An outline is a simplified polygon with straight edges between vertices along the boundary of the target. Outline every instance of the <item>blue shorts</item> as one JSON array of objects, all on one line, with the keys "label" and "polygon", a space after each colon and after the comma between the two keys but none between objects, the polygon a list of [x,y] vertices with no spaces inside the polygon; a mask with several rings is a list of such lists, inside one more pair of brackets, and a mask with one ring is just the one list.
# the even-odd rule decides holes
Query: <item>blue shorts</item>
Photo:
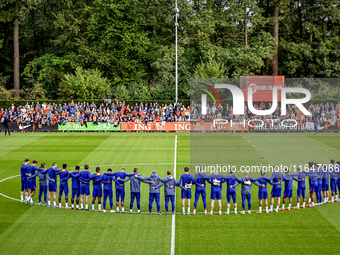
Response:
[{"label": "blue shorts", "polygon": [[317,186],[310,186],[309,192],[312,193],[316,192],[317,190]]},{"label": "blue shorts", "polygon": [[80,189],[80,194],[83,195],[85,194],[86,196],[90,195],[90,188],[88,184],[81,184]]},{"label": "blue shorts", "polygon": [[322,184],[322,191],[329,191],[329,184]]},{"label": "blue shorts", "polygon": [[191,193],[191,189],[186,189],[188,190],[182,189],[181,190],[181,198],[184,199],[184,198],[191,199],[192,197]]},{"label": "blue shorts", "polygon": [[291,190],[285,190],[284,195],[283,193],[283,198],[292,198],[292,195],[293,191]]},{"label": "blue shorts", "polygon": [[32,179],[30,180],[28,180],[28,188],[33,191],[34,190],[38,189],[36,187],[36,180]]},{"label": "blue shorts", "polygon": [[264,191],[258,192],[258,199],[267,199],[268,197],[268,191],[266,190]]},{"label": "blue shorts", "polygon": [[297,190],[297,197],[300,198],[302,194],[302,198],[305,199],[305,186],[304,188],[298,187]]},{"label": "blue shorts", "polygon": [[233,201],[234,205],[236,202],[236,192],[227,192],[227,202],[229,205],[232,197]]},{"label": "blue shorts", "polygon": [[72,189],[72,197],[73,199],[76,195],[76,199],[79,199],[80,193],[80,188],[76,189]]},{"label": "blue shorts", "polygon": [[271,197],[281,197],[281,195],[282,189],[280,188],[273,188],[271,192]]},{"label": "blue shorts", "polygon": [[331,191],[333,192],[337,192],[337,187],[336,183],[332,182],[331,181],[330,187],[331,185]]},{"label": "blue shorts", "polygon": [[119,202],[119,197],[121,200],[121,202],[124,202],[125,198],[125,189],[123,188],[116,188],[116,202]]},{"label": "blue shorts", "polygon": [[93,193],[92,196],[95,197],[102,197],[102,188],[100,187],[99,189],[98,187],[93,189]]},{"label": "blue shorts", "polygon": [[58,188],[57,190],[57,186],[56,182],[49,182],[49,191],[52,192],[57,192]]},{"label": "blue shorts", "polygon": [[222,199],[222,196],[221,191],[211,191],[210,199],[215,200],[215,199],[220,200]]},{"label": "blue shorts", "polygon": [[21,180],[21,189],[22,193],[23,191],[27,192],[28,190],[28,181],[25,181]]},{"label": "blue shorts", "polygon": [[59,197],[62,197],[63,192],[65,195],[65,197],[68,197],[69,189],[68,185],[66,184],[68,183],[65,183],[61,182],[59,188]]}]

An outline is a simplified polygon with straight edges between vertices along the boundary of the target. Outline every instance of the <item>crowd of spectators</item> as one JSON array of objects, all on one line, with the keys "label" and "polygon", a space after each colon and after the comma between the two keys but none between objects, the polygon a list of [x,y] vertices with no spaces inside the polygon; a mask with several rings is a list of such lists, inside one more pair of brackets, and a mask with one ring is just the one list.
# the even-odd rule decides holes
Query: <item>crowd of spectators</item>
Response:
[{"label": "crowd of spectators", "polygon": [[[224,105],[207,105],[207,115],[201,115],[201,109],[200,105],[193,102],[187,107],[181,103],[173,104],[143,103],[131,105],[115,100],[112,102],[106,100],[99,105],[92,103],[71,102],[62,104],[40,103],[33,103],[20,106],[12,105],[7,109],[0,109],[0,116],[2,123],[7,115],[11,122],[23,125],[34,125],[39,128],[43,125],[48,125],[64,124],[67,122],[80,122],[85,125],[88,121],[96,124],[100,122],[118,123],[123,122],[145,123],[152,122],[182,122],[189,121],[210,122],[214,119],[226,119],[229,121],[246,121],[254,119],[280,119],[294,119],[301,125],[306,122],[312,122],[316,120],[322,125],[333,126],[340,125],[340,101],[336,104],[330,103],[312,104],[304,106],[312,113],[312,116],[305,116],[295,105],[291,106],[287,105],[287,115],[281,116],[280,106],[277,107],[273,114],[266,116],[257,116],[251,113],[245,103],[245,115],[234,115],[232,106],[228,104]],[[271,108],[271,103],[262,103],[254,104],[254,108],[263,110]]]},{"label": "crowd of spectators", "polygon": [[124,122],[144,123],[151,122],[179,122],[188,121],[190,116],[189,109],[185,107],[182,103],[172,104],[158,104],[157,102],[148,104],[142,102],[138,104],[131,105],[115,100],[113,103],[106,100],[101,104],[97,105],[93,102],[91,103],[73,102],[61,104],[49,103],[26,103],[26,105],[20,106],[16,106],[13,104],[7,109],[0,109],[0,118],[3,123],[5,116],[7,116],[13,124],[13,121],[19,125],[34,125],[40,127],[43,125],[51,126],[49,125],[64,124],[67,122],[80,122],[85,125],[89,122],[96,124],[103,122],[115,123]]}]

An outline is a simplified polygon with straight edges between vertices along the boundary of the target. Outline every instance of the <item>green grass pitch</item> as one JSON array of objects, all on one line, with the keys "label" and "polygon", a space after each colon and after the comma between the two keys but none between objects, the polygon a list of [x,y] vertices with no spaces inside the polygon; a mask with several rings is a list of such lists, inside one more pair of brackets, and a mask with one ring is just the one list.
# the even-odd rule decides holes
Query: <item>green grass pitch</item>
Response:
[{"label": "green grass pitch", "polygon": [[[0,195],[0,254],[163,254],[171,254],[171,228],[175,227],[175,254],[338,254],[340,233],[340,203],[331,204],[310,208],[268,214],[224,215],[204,216],[203,214],[193,215],[176,215],[174,226],[171,215],[123,214],[67,210],[36,205],[30,206]],[[27,133],[23,134],[13,133],[12,137],[0,136],[0,180],[20,174],[20,165],[26,156],[41,163],[45,161],[49,167],[55,160],[60,168],[63,163],[68,163],[69,168],[79,165],[89,164],[92,174],[96,166],[100,166],[102,174],[110,167],[117,171],[124,166],[130,174],[134,167],[138,167],[142,176],[149,176],[153,169],[157,169],[160,176],[164,178],[167,170],[174,170],[175,138],[177,134],[133,133]],[[321,134],[317,136],[310,134],[264,134],[228,134],[227,155],[230,163],[236,165],[283,164],[298,164],[315,161],[328,163],[330,159],[340,160],[340,134]],[[179,133],[177,137],[177,181],[183,172],[183,166],[190,166],[190,134]],[[14,177],[0,183],[0,193],[19,200],[20,177]],[[141,211],[148,211],[148,184],[142,184],[141,197]],[[252,187],[252,210],[258,209],[257,187]],[[176,211],[181,213],[180,189],[176,194]],[[126,211],[129,207],[129,182],[126,186]],[[240,186],[237,190],[238,207],[240,211],[241,205]],[[161,187],[161,209],[164,213],[164,193]],[[223,211],[226,211],[225,187],[223,187]],[[199,200],[198,211],[203,212],[202,203]],[[296,206],[296,192],[294,191],[293,206]],[[211,155],[218,148],[209,148]],[[207,197],[210,193],[210,185],[207,185]],[[33,199],[37,203],[37,193]],[[254,178],[260,175],[251,173]],[[193,168],[190,173],[195,174]],[[208,210],[210,202],[208,198]]]}]

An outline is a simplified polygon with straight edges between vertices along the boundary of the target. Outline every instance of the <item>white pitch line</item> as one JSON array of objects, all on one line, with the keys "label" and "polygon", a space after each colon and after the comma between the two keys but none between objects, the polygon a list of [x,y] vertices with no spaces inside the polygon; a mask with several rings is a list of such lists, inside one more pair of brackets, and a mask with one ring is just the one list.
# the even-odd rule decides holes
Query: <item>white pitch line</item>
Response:
[{"label": "white pitch line", "polygon": [[[0,195],[9,199],[16,201],[21,202],[21,200],[14,198],[8,196],[2,193],[0,193]],[[20,176],[21,175],[16,175],[14,176],[13,176],[0,180],[0,183],[6,180]]]},{"label": "white pitch line", "polygon": [[[172,222],[171,239],[171,255],[175,255],[175,216],[173,213],[172,218]],[[176,170],[177,152],[177,135],[175,135],[175,143],[174,160],[174,176],[176,179]],[[175,195],[175,199],[176,200],[176,197]],[[175,203],[177,202],[175,201]]]}]

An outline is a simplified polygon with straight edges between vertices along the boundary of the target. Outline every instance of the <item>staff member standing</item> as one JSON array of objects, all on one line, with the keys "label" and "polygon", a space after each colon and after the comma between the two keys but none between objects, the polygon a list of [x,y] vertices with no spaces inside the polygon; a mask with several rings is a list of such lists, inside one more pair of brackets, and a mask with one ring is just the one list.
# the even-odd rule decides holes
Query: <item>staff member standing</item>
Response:
[{"label": "staff member standing", "polygon": [[7,133],[7,131],[10,136],[10,118],[9,120],[8,116],[6,116],[3,123],[5,127],[5,136]]}]

